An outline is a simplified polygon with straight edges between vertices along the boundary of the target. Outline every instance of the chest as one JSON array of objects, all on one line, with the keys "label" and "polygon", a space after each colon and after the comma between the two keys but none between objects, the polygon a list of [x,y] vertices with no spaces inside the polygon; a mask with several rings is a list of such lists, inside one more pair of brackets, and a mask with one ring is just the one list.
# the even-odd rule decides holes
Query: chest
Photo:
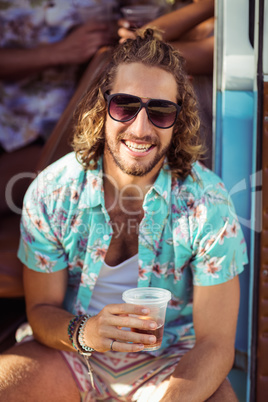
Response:
[{"label": "chest", "polygon": [[117,265],[128,259],[138,253],[138,245],[139,225],[143,217],[143,210],[141,209],[132,212],[128,211],[122,211],[122,209],[116,209],[109,213],[110,217],[113,233],[110,245],[105,257],[105,261],[108,265],[113,266]]},{"label": "chest", "polygon": [[[186,263],[192,256],[192,247],[177,232],[172,218],[161,225],[157,225],[150,214],[131,214],[113,214],[107,209],[110,218],[105,220],[101,213],[88,217],[88,212],[83,216],[79,216],[78,223],[84,222],[84,226],[74,225],[72,230],[64,235],[63,243],[66,256],[68,256],[69,276],[70,285],[75,289],[82,277],[82,289],[93,289],[104,261],[110,266],[115,266],[138,254],[139,277],[146,286],[165,287],[170,289],[174,294],[181,298],[182,291],[186,291],[189,287],[188,283],[190,271],[184,268]],[[86,227],[88,220],[91,225],[83,232],[79,229]]]}]

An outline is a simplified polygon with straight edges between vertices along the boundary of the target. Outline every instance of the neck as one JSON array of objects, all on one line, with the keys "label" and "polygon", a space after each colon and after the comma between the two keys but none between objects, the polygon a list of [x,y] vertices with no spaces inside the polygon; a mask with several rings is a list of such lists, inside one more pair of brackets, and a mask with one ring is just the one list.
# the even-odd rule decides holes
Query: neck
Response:
[{"label": "neck", "polygon": [[130,194],[137,193],[136,188],[139,188],[140,193],[142,193],[144,197],[148,191],[155,181],[162,167],[162,163],[155,167],[152,171],[147,174],[143,176],[136,176],[124,173],[116,166],[110,166],[104,158],[103,159],[104,185],[104,191],[108,190],[111,188],[117,189],[119,191],[123,191]]},{"label": "neck", "polygon": [[140,177],[130,175],[122,172],[120,168],[110,163],[112,161],[107,162],[106,158],[104,156],[103,161],[103,165],[104,177],[103,181],[106,206],[107,207],[113,204],[115,200],[120,201],[121,199],[121,204],[130,202],[133,208],[140,206],[143,202],[145,196],[148,191],[155,181],[157,177],[162,166],[162,161],[160,166],[156,166],[152,171],[145,175]]}]

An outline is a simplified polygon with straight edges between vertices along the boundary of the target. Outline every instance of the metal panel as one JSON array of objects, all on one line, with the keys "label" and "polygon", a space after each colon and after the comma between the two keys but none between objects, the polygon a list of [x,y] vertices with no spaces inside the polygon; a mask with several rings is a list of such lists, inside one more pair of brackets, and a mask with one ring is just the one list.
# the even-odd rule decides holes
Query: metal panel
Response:
[{"label": "metal panel", "polygon": [[[217,98],[217,103],[220,108],[217,112],[217,136],[215,165],[216,171],[222,178],[228,190],[235,205],[238,217],[247,243],[248,251],[250,251],[250,234],[251,228],[254,223],[251,218],[252,168],[252,152],[254,139],[253,132],[253,126],[254,104],[255,100],[253,92],[235,91],[224,91],[222,94],[218,91]],[[247,353],[248,347],[248,336],[247,332],[248,322],[249,288],[249,277],[250,269],[248,265],[243,274],[240,275],[241,295],[241,299],[237,330],[236,343],[236,348],[241,352]],[[247,371],[247,366],[242,368]]]}]

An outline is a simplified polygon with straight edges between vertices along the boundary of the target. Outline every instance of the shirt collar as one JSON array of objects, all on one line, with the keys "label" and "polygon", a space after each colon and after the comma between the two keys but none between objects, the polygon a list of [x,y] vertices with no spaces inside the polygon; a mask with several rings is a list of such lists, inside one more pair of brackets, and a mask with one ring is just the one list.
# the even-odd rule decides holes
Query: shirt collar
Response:
[{"label": "shirt collar", "polygon": [[[86,179],[84,183],[80,200],[80,208],[84,208],[88,207],[93,208],[101,204],[104,208],[104,199],[103,176],[103,157],[101,156],[98,161],[96,170],[87,170],[86,175]],[[154,183],[151,187],[145,198],[154,191],[169,205],[170,201],[171,193],[171,172],[167,162],[167,160],[165,160],[164,164],[159,173]]]},{"label": "shirt collar", "polygon": [[100,157],[97,163],[97,169],[93,170],[87,170],[85,176],[85,180],[83,184],[82,192],[80,200],[80,208],[86,208],[88,207],[93,208],[99,205],[104,206],[104,197],[103,178],[102,157]]},{"label": "shirt collar", "polygon": [[164,162],[163,166],[160,171],[158,175],[156,180],[150,189],[148,193],[152,193],[152,191],[155,191],[166,203],[168,205],[170,204],[171,190],[171,180],[172,178],[170,169],[166,159]]}]

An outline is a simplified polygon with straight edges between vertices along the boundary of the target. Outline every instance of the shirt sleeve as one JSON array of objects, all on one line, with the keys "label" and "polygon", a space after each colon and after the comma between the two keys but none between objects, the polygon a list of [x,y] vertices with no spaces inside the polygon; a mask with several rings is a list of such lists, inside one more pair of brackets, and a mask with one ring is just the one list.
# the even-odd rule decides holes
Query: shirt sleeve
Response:
[{"label": "shirt sleeve", "polygon": [[228,193],[220,181],[215,186],[211,186],[209,190],[202,193],[193,204],[190,213],[189,221],[193,253],[193,257],[191,261],[191,267],[193,275],[193,285],[206,286],[219,284],[228,281],[244,270],[244,264],[248,263],[246,244],[242,231],[235,212],[234,206]]},{"label": "shirt sleeve", "polygon": [[25,196],[21,221],[21,235],[18,253],[18,257],[24,265],[33,270],[46,273],[58,271],[67,267],[67,257],[58,235],[57,230],[53,226],[51,217],[55,211],[56,203],[50,200],[50,203],[44,202],[45,198],[42,198],[40,189],[37,184],[38,180],[35,180],[29,188]]}]

